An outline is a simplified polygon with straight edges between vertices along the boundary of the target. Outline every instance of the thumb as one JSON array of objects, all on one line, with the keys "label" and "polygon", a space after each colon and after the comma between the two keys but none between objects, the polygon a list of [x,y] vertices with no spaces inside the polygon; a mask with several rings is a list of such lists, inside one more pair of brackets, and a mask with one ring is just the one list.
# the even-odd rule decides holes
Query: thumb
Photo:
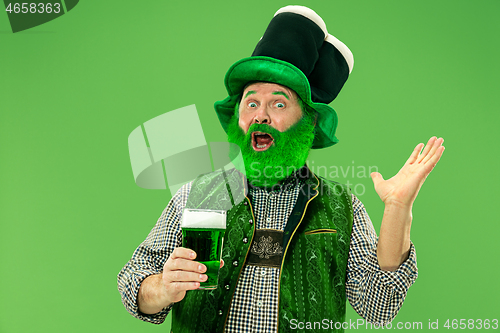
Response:
[{"label": "thumb", "polygon": [[220,267],[221,269],[224,265],[224,262],[221,258]]},{"label": "thumb", "polygon": [[372,172],[371,175],[371,177],[375,187],[379,186],[377,185],[384,181],[383,177],[382,176],[379,172]]}]

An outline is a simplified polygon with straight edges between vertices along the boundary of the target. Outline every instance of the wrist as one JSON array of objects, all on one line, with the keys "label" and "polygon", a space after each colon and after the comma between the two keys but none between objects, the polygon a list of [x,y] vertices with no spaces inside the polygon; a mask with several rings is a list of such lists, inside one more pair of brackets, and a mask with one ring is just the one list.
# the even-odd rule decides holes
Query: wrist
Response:
[{"label": "wrist", "polygon": [[145,314],[155,314],[159,312],[171,304],[167,296],[166,291],[163,285],[162,274],[155,274],[157,275],[152,275],[143,280],[138,293],[137,302],[138,307],[139,311]]},{"label": "wrist", "polygon": [[407,202],[407,201],[395,198],[390,198],[392,199],[387,199],[384,203],[386,209],[389,208],[389,209],[405,211],[411,211],[413,203],[414,202]]}]

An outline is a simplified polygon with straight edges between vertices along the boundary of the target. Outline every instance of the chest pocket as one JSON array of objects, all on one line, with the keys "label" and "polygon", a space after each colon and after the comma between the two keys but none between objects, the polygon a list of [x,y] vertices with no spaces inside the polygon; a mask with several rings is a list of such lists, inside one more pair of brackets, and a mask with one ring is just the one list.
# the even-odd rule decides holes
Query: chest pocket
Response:
[{"label": "chest pocket", "polygon": [[324,234],[333,233],[337,233],[337,230],[335,229],[315,229],[317,230],[313,230],[307,231],[303,234],[307,235]]}]

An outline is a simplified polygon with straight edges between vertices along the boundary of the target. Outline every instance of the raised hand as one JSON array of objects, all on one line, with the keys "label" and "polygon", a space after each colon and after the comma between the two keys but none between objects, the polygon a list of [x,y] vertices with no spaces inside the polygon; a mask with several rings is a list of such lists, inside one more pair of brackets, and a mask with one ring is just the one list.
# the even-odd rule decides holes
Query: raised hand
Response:
[{"label": "raised hand", "polygon": [[383,202],[387,205],[395,205],[403,207],[411,207],[420,189],[426,178],[436,165],[444,152],[445,147],[441,145],[445,142],[442,138],[431,137],[422,152],[423,142],[417,145],[404,165],[396,175],[388,180],[384,180],[381,174],[375,171],[371,175],[377,193]]}]

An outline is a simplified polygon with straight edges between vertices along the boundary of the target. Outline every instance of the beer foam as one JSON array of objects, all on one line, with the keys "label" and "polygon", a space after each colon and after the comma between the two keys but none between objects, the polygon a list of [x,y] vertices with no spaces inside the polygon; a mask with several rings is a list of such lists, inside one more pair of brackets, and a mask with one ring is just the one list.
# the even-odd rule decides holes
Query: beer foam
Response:
[{"label": "beer foam", "polygon": [[181,224],[181,228],[205,228],[222,229],[226,229],[226,211],[220,210],[193,209],[192,209],[184,209]]}]

